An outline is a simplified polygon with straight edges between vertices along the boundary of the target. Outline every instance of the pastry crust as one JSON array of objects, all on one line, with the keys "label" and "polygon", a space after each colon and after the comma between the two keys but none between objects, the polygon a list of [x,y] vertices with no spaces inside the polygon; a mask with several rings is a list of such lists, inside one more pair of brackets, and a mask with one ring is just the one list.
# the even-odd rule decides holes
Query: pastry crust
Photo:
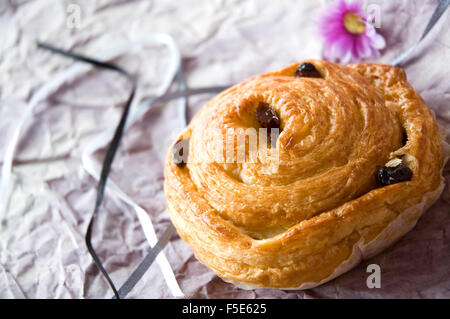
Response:
[{"label": "pastry crust", "polygon": [[[220,93],[201,109],[178,139],[189,139],[189,162],[181,168],[173,162],[170,148],[165,163],[165,189],[170,217],[179,234],[192,248],[198,260],[213,270],[218,276],[243,288],[308,289],[324,283],[349,270],[363,260],[371,257],[396,241],[413,227],[424,211],[439,198],[443,188],[442,168],[444,164],[443,141],[432,113],[421,98],[407,82],[404,71],[392,66],[366,63],[344,66],[320,60],[309,60],[292,64],[282,69],[255,76]],[[237,162],[238,150],[233,150],[230,163],[226,147],[230,142],[229,129],[244,130],[261,127],[255,118],[255,110],[259,102],[269,103],[281,118],[281,131],[275,146],[267,150],[249,148],[250,136],[244,142],[245,162]],[[382,187],[377,183],[375,175],[378,169],[397,157],[414,172],[412,180]],[[323,78],[303,78],[294,76],[296,67],[305,62],[313,63]],[[406,145],[402,143],[404,133],[407,137]],[[258,143],[262,144],[264,137],[258,136]],[[232,144],[239,149],[233,137]]]}]

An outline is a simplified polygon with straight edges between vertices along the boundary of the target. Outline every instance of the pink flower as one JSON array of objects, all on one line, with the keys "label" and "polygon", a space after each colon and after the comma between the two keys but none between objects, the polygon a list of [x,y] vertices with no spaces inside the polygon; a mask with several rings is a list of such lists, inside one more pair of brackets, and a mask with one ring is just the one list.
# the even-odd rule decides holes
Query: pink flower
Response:
[{"label": "pink flower", "polygon": [[358,0],[348,3],[344,0],[336,0],[321,11],[318,24],[319,28],[319,32],[324,41],[324,58],[333,61],[345,64],[358,61],[362,59],[378,57],[379,50],[385,48],[385,41],[383,37],[377,33],[374,27],[368,20],[367,15],[363,12],[362,1]]}]

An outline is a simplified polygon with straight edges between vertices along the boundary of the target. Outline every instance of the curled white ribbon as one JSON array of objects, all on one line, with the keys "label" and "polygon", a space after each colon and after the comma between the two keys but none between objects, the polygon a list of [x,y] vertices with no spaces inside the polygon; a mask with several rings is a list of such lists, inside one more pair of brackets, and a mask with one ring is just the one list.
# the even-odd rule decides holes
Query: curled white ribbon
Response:
[{"label": "curled white ribbon", "polygon": [[[6,150],[3,163],[0,190],[0,227],[4,218],[9,202],[9,190],[14,155],[19,141],[22,128],[36,106],[52,94],[63,84],[74,80],[89,70],[92,66],[86,64],[76,63],[74,66],[56,76],[37,91],[31,98],[22,117],[16,126]],[[169,66],[163,81],[157,90],[157,96],[163,95],[173,81],[181,62],[181,56],[173,38],[167,34],[155,34],[150,36],[127,42],[99,54],[98,59],[106,61],[115,58],[138,46],[165,45],[169,50]],[[120,189],[111,179],[106,186],[107,191],[121,199],[134,209],[141,224],[147,240],[152,248],[157,242],[157,237],[149,214]],[[114,133],[114,129],[108,129],[95,137],[82,153],[83,168],[98,181],[102,167],[93,158],[93,153],[109,143]],[[171,292],[174,297],[183,297],[184,295],[177,282],[172,269],[164,253],[162,252],[155,258],[160,267],[166,282]],[[152,106],[145,101],[138,105],[134,104],[131,108],[129,117],[126,123],[125,130],[131,125]],[[185,105],[185,100],[180,100],[180,111]],[[181,115],[184,119],[185,111]]]}]

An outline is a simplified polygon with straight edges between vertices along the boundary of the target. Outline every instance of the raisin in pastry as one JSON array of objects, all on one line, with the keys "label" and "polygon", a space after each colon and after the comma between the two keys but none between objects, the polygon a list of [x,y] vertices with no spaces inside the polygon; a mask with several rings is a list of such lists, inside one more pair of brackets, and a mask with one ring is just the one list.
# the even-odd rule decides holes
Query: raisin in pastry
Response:
[{"label": "raisin in pastry", "polygon": [[[345,66],[319,60],[308,60],[253,77],[224,91],[209,101],[196,115],[182,134],[173,143],[165,161],[165,191],[171,219],[179,234],[192,248],[197,259],[225,280],[243,288],[268,287],[282,289],[307,289],[327,282],[381,251],[412,229],[425,210],[438,199],[443,189],[442,169],[446,157],[440,132],[432,113],[419,95],[408,83],[404,70],[387,65],[362,63]],[[189,154],[182,166],[174,160],[172,149],[179,140],[188,141],[182,154]]]}]

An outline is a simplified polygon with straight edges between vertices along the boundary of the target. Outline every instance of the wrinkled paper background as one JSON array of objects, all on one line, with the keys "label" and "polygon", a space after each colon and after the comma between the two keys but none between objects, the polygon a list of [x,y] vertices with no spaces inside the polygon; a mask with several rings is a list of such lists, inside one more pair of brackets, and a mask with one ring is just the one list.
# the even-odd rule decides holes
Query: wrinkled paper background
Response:
[{"label": "wrinkled paper background", "polygon": [[[80,0],[76,1],[42,0],[30,1],[8,0],[0,3],[0,157],[3,158],[8,141],[32,94],[55,75],[73,65],[74,61],[36,49],[36,39],[92,56],[103,49],[124,41],[158,32],[167,32],[175,38],[183,56],[188,86],[195,87],[235,83],[253,75],[306,58],[320,58],[322,49],[314,34],[313,13],[322,3],[314,1],[233,0],[133,1]],[[38,106],[22,132],[13,172],[11,200],[0,233],[0,298],[110,298],[112,294],[105,280],[93,264],[84,244],[84,236],[94,203],[97,183],[83,169],[80,157],[83,150],[93,137],[106,129],[115,127],[130,89],[127,82],[114,73],[95,70],[64,86]],[[193,298],[450,298],[450,192],[447,186],[440,199],[420,220],[415,228],[390,249],[321,287],[304,291],[280,291],[264,289],[245,291],[223,282],[195,259],[190,248],[175,234],[164,251],[172,266],[178,282],[186,297]],[[113,166],[112,178],[123,190],[149,213],[159,236],[169,222],[163,189],[163,159],[168,146],[178,128],[176,101],[150,111],[127,132]],[[133,210],[118,199],[107,195],[96,223],[93,243],[116,284],[120,287],[150,248]],[[405,66],[410,82],[435,112],[440,123],[450,129],[450,64],[449,9],[433,30],[420,45]],[[418,39],[438,1],[369,1],[381,5],[381,32],[386,38],[387,46],[379,60],[387,63],[410,46]],[[149,47],[134,51],[114,61],[139,77],[138,100],[152,94],[167,63],[163,48]],[[128,297],[133,298],[172,298],[164,281],[159,267],[155,262]],[[366,267],[372,262],[381,265],[381,289],[368,289]],[[81,7],[81,28],[71,28],[68,23],[71,3]],[[194,114],[210,95],[189,98],[189,115]],[[450,170],[448,164],[445,170],[446,182],[450,182]],[[96,154],[100,162],[105,151]]]}]

